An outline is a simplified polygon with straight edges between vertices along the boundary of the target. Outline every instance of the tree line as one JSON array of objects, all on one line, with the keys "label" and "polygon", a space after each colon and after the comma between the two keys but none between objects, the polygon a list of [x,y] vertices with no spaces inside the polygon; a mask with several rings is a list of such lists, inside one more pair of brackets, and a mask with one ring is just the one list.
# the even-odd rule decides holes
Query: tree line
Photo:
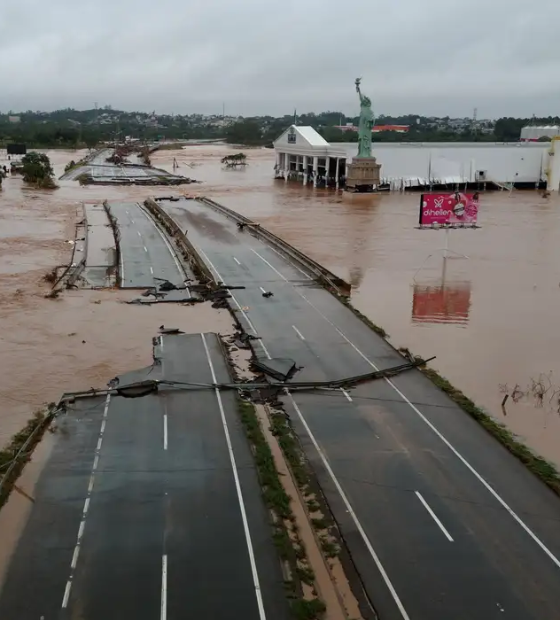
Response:
[{"label": "tree line", "polygon": [[[271,146],[273,141],[297,118],[297,124],[312,126],[330,142],[357,142],[357,132],[339,130],[337,126],[349,124],[358,125],[358,116],[349,117],[339,111],[285,115],[281,117],[263,116],[239,119],[232,122],[219,122],[219,117],[155,115],[137,112],[112,111],[109,107],[99,110],[60,110],[50,113],[26,112],[19,115],[19,122],[11,122],[8,115],[0,113],[0,149],[10,142],[23,143],[32,148],[91,148],[102,142],[121,139],[128,135],[141,140],[151,141],[165,138],[178,140],[199,139],[223,139],[230,143],[254,146]],[[482,126],[465,119],[460,128],[455,128],[448,117],[437,119],[411,114],[399,116],[380,115],[376,119],[377,124],[396,124],[409,126],[408,133],[386,132],[375,133],[375,142],[390,142],[515,141],[519,139],[522,127],[529,124],[548,125],[560,124],[560,117],[526,118],[501,117],[492,125]]]}]

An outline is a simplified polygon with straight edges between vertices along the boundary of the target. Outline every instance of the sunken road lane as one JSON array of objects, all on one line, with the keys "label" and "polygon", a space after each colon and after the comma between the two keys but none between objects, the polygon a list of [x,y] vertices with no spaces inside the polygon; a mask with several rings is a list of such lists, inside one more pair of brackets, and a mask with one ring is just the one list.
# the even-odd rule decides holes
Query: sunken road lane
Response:
[{"label": "sunken road lane", "polygon": [[154,221],[138,203],[117,203],[113,202],[109,204],[111,214],[116,218],[120,233],[121,283],[121,288],[145,288],[152,287],[158,282],[155,278],[167,280],[176,285],[183,284],[187,276],[164,233],[159,229]]},{"label": "sunken road lane", "polygon": [[[391,379],[362,385],[349,392],[340,391],[287,395],[283,400],[345,538],[370,599],[383,620],[506,618],[517,620],[557,620],[560,585],[560,500],[419,371],[410,371]],[[243,285],[247,288],[233,291],[232,304],[246,330],[263,338],[255,346],[260,357],[288,357],[304,368],[296,377],[302,380],[339,379],[401,364],[402,357],[329,293],[314,284],[306,273],[246,231],[240,232],[233,221],[200,202],[159,202],[187,233],[217,278],[229,285]],[[272,291],[273,297],[263,298],[263,291]]]},{"label": "sunken road lane", "polygon": [[[91,620],[163,620],[179,618],[212,618],[218,620],[286,620],[290,617],[281,570],[252,457],[238,417],[236,394],[209,389],[171,390],[138,398],[112,397],[78,402],[58,423],[55,447],[37,486],[34,506],[13,558],[0,594],[0,619],[23,620],[87,618]],[[161,336],[155,353],[163,362],[153,373],[164,378],[210,384],[231,381],[218,338],[213,334]]]}]

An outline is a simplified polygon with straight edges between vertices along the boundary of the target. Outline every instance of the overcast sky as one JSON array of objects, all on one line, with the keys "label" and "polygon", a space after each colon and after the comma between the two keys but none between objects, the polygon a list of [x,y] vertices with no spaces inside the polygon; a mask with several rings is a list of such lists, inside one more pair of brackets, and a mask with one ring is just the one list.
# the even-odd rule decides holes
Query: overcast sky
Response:
[{"label": "overcast sky", "polygon": [[362,90],[373,99],[375,113],[471,116],[476,106],[479,118],[560,114],[560,87],[559,0],[347,0],[92,0],[18,0],[2,3],[0,15],[0,110],[51,110],[64,107],[89,108],[111,104],[114,108],[172,113],[221,113],[224,102],[227,114],[254,115],[333,110],[356,114],[358,106],[354,86],[355,77],[362,76]]}]

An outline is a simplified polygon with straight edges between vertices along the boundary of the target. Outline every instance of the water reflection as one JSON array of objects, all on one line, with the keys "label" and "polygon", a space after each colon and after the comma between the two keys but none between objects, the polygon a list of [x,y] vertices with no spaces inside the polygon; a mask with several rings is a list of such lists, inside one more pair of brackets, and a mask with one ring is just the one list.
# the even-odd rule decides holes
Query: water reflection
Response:
[{"label": "water reflection", "polygon": [[448,276],[448,266],[449,258],[443,257],[441,276],[437,282],[432,281],[423,283],[415,281],[413,285],[412,318],[412,323],[429,323],[434,324],[441,323],[465,325],[468,323],[471,304],[471,282],[467,280],[450,280]]}]

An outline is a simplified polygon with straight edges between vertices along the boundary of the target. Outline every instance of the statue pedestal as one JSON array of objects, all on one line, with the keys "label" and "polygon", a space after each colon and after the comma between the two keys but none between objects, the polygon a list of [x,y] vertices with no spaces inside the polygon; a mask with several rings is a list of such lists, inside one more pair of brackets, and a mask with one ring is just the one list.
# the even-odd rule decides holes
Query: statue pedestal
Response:
[{"label": "statue pedestal", "polygon": [[381,165],[377,163],[375,157],[360,158],[354,157],[351,164],[348,163],[345,187],[346,191],[359,192],[374,192],[380,184],[380,171]]}]

